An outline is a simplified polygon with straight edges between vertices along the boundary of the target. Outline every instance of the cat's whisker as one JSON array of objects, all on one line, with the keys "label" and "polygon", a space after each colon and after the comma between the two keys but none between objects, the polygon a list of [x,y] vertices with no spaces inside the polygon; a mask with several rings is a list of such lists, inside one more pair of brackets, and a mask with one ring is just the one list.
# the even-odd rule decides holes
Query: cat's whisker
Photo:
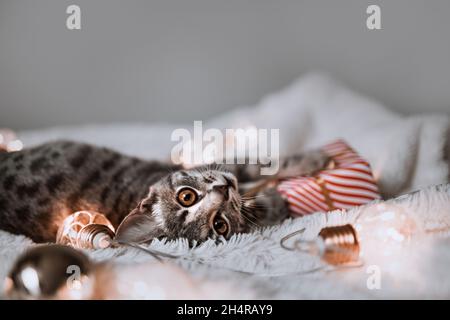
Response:
[{"label": "cat's whisker", "polygon": [[243,216],[244,220],[247,222],[248,226],[251,230],[255,230],[260,229],[263,227],[253,221],[249,219],[248,218],[248,217]]},{"label": "cat's whisker", "polygon": [[258,204],[256,205],[249,205],[245,206],[249,209],[260,210],[265,210],[269,208],[269,206],[265,204]]},{"label": "cat's whisker", "polygon": [[253,221],[248,217],[244,215],[241,216],[252,225],[253,225],[254,227],[261,228],[261,226],[257,224],[257,223]]},{"label": "cat's whisker", "polygon": [[246,210],[242,211],[242,214],[246,216],[248,218],[254,219],[254,222],[257,223],[258,217],[253,213],[249,211],[244,211]]},{"label": "cat's whisker", "polygon": [[260,203],[262,202],[258,200],[262,200],[267,199],[268,196],[266,195],[260,195],[262,196],[248,198],[244,197],[241,197],[242,202],[245,202],[250,204],[255,203]]},{"label": "cat's whisker", "polygon": [[231,202],[231,204],[233,207],[233,209],[237,212],[239,212],[239,208],[240,210],[238,203],[234,202]]},{"label": "cat's whisker", "polygon": [[243,201],[242,206],[253,209],[266,209],[268,208],[268,204],[262,203],[248,202],[244,202]]},{"label": "cat's whisker", "polygon": [[240,197],[247,200],[252,200],[254,199],[267,197],[265,196],[267,195],[259,194],[247,196],[245,194]]},{"label": "cat's whisker", "polygon": [[248,216],[246,217],[250,217],[256,220],[258,219],[258,215],[257,217],[256,213],[252,212],[252,209],[251,208],[243,207],[242,206],[241,211],[242,214]]}]

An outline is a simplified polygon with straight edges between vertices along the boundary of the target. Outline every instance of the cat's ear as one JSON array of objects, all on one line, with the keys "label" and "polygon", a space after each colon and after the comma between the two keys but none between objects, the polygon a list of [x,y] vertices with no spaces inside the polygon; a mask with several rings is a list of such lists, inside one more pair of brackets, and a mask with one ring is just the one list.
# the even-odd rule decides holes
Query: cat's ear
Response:
[{"label": "cat's ear", "polygon": [[153,215],[154,207],[157,201],[157,195],[150,189],[148,196],[140,202],[136,208],[122,221],[117,230],[115,238],[115,241],[125,243],[141,243],[148,242],[155,238],[163,236],[163,231]]}]

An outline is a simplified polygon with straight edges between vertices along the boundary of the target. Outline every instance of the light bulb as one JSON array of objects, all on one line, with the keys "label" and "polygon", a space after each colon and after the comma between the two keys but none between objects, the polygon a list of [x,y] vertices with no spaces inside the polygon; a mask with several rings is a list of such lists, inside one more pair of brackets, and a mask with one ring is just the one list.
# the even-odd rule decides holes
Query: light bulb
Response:
[{"label": "light bulb", "polygon": [[102,249],[110,246],[115,232],[114,228],[108,219],[102,214],[96,212],[82,211],[78,211],[67,217],[63,222],[58,231],[56,242],[60,244],[69,245],[76,248]]},{"label": "light bulb", "polygon": [[413,235],[419,231],[417,224],[412,216],[407,213],[402,207],[396,205],[383,203],[374,205],[366,208],[361,216],[355,221],[354,226],[358,234],[358,238],[361,245],[361,256],[365,258],[372,258],[386,256],[391,256],[403,248],[405,244],[409,243]]},{"label": "light bulb", "polygon": [[19,151],[23,148],[23,144],[21,140],[17,139],[16,135],[13,130],[2,128],[4,129],[0,129],[0,151],[12,152]]},{"label": "light bulb", "polygon": [[402,207],[391,204],[378,204],[364,208],[361,214],[356,220],[354,224],[350,224],[326,227],[321,230],[317,237],[311,240],[297,240],[289,246],[285,245],[286,240],[304,231],[302,230],[292,233],[284,237],[281,241],[282,247],[289,250],[295,250],[308,253],[319,257],[325,262],[330,265],[339,265],[351,263],[355,263],[362,264],[363,261],[391,266],[396,265],[393,255],[397,254],[403,249],[405,245],[411,241],[412,236],[420,231],[415,221]]},{"label": "light bulb", "polygon": [[320,257],[325,262],[330,265],[339,265],[360,262],[359,254],[360,252],[360,248],[356,232],[352,225],[347,224],[345,225],[326,227],[321,230],[317,237],[312,240],[296,240],[291,247],[285,245],[286,240],[298,234],[302,233],[304,229],[292,233],[282,238],[281,243],[282,247],[289,250],[295,250],[311,254]]},{"label": "light bulb", "polygon": [[90,276],[94,266],[88,258],[81,252],[67,246],[55,245],[41,245],[33,247],[22,254],[17,260],[10,271],[6,279],[4,290],[5,297],[12,299],[83,299],[90,296],[92,289]]}]

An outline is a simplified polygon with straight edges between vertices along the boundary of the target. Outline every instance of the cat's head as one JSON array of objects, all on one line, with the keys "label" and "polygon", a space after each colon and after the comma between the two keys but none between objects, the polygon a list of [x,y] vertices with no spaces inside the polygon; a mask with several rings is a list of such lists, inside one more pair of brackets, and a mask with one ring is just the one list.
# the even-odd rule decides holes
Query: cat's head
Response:
[{"label": "cat's head", "polygon": [[224,171],[205,169],[194,169],[192,170],[183,170],[172,173],[163,178],[151,187],[146,198],[142,200],[134,210],[126,217],[117,230],[116,240],[121,241],[138,243],[147,242],[155,238],[167,237],[169,239],[174,239],[179,237],[186,238],[192,243],[195,241],[200,242],[209,238],[216,239],[222,236],[227,239],[233,234],[247,231],[244,218],[241,214],[242,203],[238,190],[237,180],[233,174]]}]

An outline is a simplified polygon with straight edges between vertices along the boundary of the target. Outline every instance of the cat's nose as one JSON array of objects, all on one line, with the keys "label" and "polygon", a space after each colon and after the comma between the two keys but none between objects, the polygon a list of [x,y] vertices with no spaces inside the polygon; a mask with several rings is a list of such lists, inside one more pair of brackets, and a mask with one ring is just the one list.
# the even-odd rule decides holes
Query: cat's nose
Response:
[{"label": "cat's nose", "polygon": [[213,187],[214,191],[218,192],[223,195],[225,200],[228,200],[229,198],[229,186],[227,185],[217,185]]}]

